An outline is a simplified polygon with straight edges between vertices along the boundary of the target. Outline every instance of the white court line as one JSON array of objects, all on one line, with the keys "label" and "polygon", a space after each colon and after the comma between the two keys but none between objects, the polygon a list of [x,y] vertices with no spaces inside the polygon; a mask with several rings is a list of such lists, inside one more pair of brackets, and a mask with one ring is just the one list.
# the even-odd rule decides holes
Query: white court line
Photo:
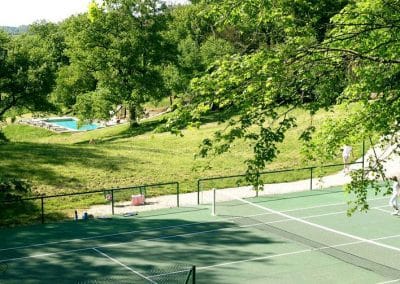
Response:
[{"label": "white court line", "polygon": [[42,243],[30,245],[20,246],[0,249],[0,251],[4,251],[18,249],[36,247],[44,246],[54,244],[59,244],[71,242],[78,242],[86,240],[103,238],[116,236],[133,234],[135,233],[148,232],[154,230],[161,230],[173,228],[177,228],[195,225],[195,224],[210,223],[210,221],[207,222],[193,223],[178,225],[159,227],[152,228],[152,230],[139,230],[129,231],[111,234],[108,234],[97,236],[80,238],[58,241]]},{"label": "white court line", "polygon": [[[286,219],[277,220],[269,222],[262,222],[249,225],[238,225],[237,227],[233,227],[221,228],[209,230],[186,233],[161,237],[157,237],[132,241],[115,243],[98,246],[71,250],[66,250],[57,252],[38,254],[34,255],[30,255],[22,257],[12,258],[1,260],[0,259],[0,263],[7,262],[22,260],[32,258],[38,258],[57,255],[66,254],[90,250],[96,248],[102,248],[113,247],[130,244],[151,241],[161,240],[174,238],[179,237],[185,237],[207,233],[221,231],[237,230],[237,228],[244,228],[262,225],[263,224],[268,224],[287,221],[292,221],[293,218],[284,218]],[[393,235],[395,236],[382,237],[379,239],[383,239],[399,237],[400,235]],[[321,214],[317,215],[313,215],[304,217],[302,218],[311,218],[320,216]]]},{"label": "white court line", "polygon": [[[346,211],[337,211],[335,212],[326,213],[315,215],[307,216],[303,216],[302,219],[310,219],[320,217],[342,214],[348,212]],[[268,224],[284,222],[293,221],[293,220],[286,218],[283,219],[266,222],[262,222],[255,224],[247,225],[243,225],[240,227],[250,227],[263,224]],[[383,207],[388,207],[388,205],[384,205],[382,206],[373,207],[370,209],[374,209],[379,210],[385,212],[391,212],[385,210],[379,209]],[[274,213],[269,213],[267,214],[258,214],[243,216],[246,217],[251,217],[264,216],[269,214],[273,214]],[[228,220],[239,219],[243,217],[237,217],[233,218],[223,219],[224,220]],[[287,211],[283,211],[281,212],[285,212]]]},{"label": "white court line", "polygon": [[383,212],[388,213],[392,213],[392,211],[388,210],[381,209],[381,207],[389,207],[389,205],[385,206],[381,206],[380,208],[373,208]]},{"label": "white court line", "polygon": [[275,258],[279,257],[292,255],[310,252],[313,250],[311,249],[304,249],[306,250],[302,250],[291,252],[273,255],[264,256],[251,258],[243,260],[221,263],[209,266],[196,267],[196,270],[208,270],[216,268],[223,266],[227,266],[240,263],[250,262],[260,260]]},{"label": "white court line", "polygon": [[[44,246],[56,244],[60,244],[72,242],[80,242],[86,240],[97,239],[116,236],[133,234],[143,232],[148,232],[157,230],[158,231],[166,229],[169,229],[185,227],[210,223],[210,221],[203,222],[195,222],[187,224],[170,226],[152,228],[151,230],[136,230],[110,234],[106,234],[98,236],[79,238],[50,242],[28,245],[5,248],[0,249],[0,251],[5,251],[19,249]],[[320,208],[335,206],[342,205],[346,205],[346,203],[343,202],[339,203],[334,203],[322,205],[307,207],[297,208],[281,211],[282,212],[290,212],[306,210]],[[368,199],[368,201],[372,201],[377,200],[386,199],[386,197],[380,197]],[[250,217],[262,215],[266,215],[266,213],[262,213],[264,214],[259,214],[253,215]],[[234,217],[225,220],[235,219],[240,217]],[[267,214],[272,214],[271,212]]]},{"label": "white court line", "polygon": [[39,254],[26,256],[24,257],[12,258],[1,260],[0,259],[0,263],[12,261],[16,261],[25,259],[34,258],[38,258],[63,254],[68,254],[76,252],[91,250],[95,248],[103,248],[114,247],[128,244],[144,242],[149,241],[161,240],[179,237],[183,237],[193,235],[212,232],[218,231],[222,231],[230,229],[230,230],[234,229],[235,231],[237,227],[229,227],[227,228],[222,228],[195,232],[189,233],[184,233],[180,234],[161,237],[157,237],[132,241],[115,243],[110,244],[91,247],[77,249],[60,251],[58,252]]},{"label": "white court line", "polygon": [[376,284],[383,284],[396,283],[400,283],[400,279],[395,279],[393,280],[386,281],[384,282],[380,282]]},{"label": "white court line", "polygon": [[[325,213],[324,214],[309,216],[301,217],[304,219],[308,219],[318,217],[328,216],[332,215],[336,215],[340,214],[347,213],[347,211],[339,211],[335,212]],[[381,208],[390,206],[388,205],[381,205],[383,206],[378,206],[370,208],[373,209],[378,210],[384,212],[388,212],[390,213],[391,211],[381,209]],[[270,214],[272,214],[271,212]]]},{"label": "white court line", "polygon": [[[221,231],[233,229],[229,227],[227,228],[222,228],[210,230],[194,232],[192,233],[186,233],[175,235],[163,237],[159,237],[140,240],[125,242],[116,243],[105,245],[94,247],[95,248],[112,247],[127,244],[138,242],[146,241],[150,241],[160,239],[165,239],[177,237],[194,235],[199,234],[217,231]],[[92,249],[93,248],[80,248],[82,249],[69,250],[53,253],[40,254],[36,255],[17,258],[12,258],[4,260],[0,260],[0,262],[12,261],[30,258],[35,258],[39,257],[50,256],[65,253],[70,253]],[[262,222],[249,225],[244,225],[238,226],[243,228],[257,226],[263,224],[268,224],[282,222],[291,221],[286,218],[284,219],[267,222]],[[338,212],[328,213],[308,216],[302,217],[306,219],[317,217],[328,215],[341,214],[347,211],[340,211]],[[226,220],[233,220],[242,217],[232,217],[234,218],[223,219]],[[248,216],[247,217],[259,216],[265,214],[256,214]],[[181,226],[175,226],[176,228]],[[271,212],[267,214],[272,214]],[[181,225],[184,226],[186,225]],[[145,231],[147,230],[142,230]]]},{"label": "white court line", "polygon": [[[250,262],[254,261],[267,259],[280,257],[285,256],[311,252],[315,251],[319,251],[327,249],[332,248],[347,246],[356,244],[365,243],[362,241],[354,241],[356,242],[352,242],[344,243],[332,246],[327,246],[319,248],[316,248],[301,250],[285,253],[280,254],[272,255],[257,257],[241,260],[217,264],[208,266],[196,267],[196,270],[207,270],[217,268],[223,266],[227,266],[240,263]],[[372,239],[374,241],[382,240],[391,238],[400,237],[400,235],[393,235],[395,236],[383,237]],[[395,269],[397,268],[392,268]]]},{"label": "white court line", "polygon": [[244,199],[233,196],[229,194],[223,193],[224,194],[255,207],[257,207],[268,212],[274,213],[281,216],[315,227],[326,231],[351,238],[378,246],[386,248],[395,251],[400,252],[400,248],[380,243],[354,235],[336,230],[328,227],[307,221],[301,218],[299,218],[268,208],[262,206],[248,201]]},{"label": "white court line", "polygon": [[114,262],[125,268],[130,271],[139,276],[149,281],[154,284],[158,284],[146,276],[139,272],[133,269],[126,265],[114,258],[108,255],[96,248],[93,248],[93,250],[109,259]]}]

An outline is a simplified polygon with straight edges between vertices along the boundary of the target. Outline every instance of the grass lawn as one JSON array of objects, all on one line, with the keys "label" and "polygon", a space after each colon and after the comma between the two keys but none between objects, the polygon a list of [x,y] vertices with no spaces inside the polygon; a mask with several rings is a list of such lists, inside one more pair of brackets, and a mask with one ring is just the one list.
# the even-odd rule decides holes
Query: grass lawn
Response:
[{"label": "grass lawn", "polygon": [[[243,142],[236,143],[230,152],[212,159],[194,159],[201,141],[224,126],[215,122],[205,124],[199,129],[186,129],[182,138],[168,133],[154,133],[154,128],[161,123],[156,118],[142,123],[138,128],[131,130],[128,125],[123,125],[86,132],[56,134],[43,129],[24,125],[12,124],[2,129],[4,134],[10,142],[0,145],[1,164],[0,171],[5,177],[15,177],[29,180],[33,185],[33,193],[50,195],[74,192],[175,181],[179,182],[181,192],[197,191],[197,178],[242,174],[245,170],[244,161],[252,156],[251,148]],[[266,170],[300,168],[313,165],[309,162],[305,162],[301,154],[301,144],[298,139],[301,130],[309,125],[310,117],[303,111],[297,110],[295,114],[300,127],[289,132],[285,141],[280,147],[281,153],[277,160],[270,164]],[[309,171],[298,171],[287,173],[263,176],[264,183],[296,180],[309,177]],[[237,179],[227,179],[222,181],[203,183],[203,188],[234,186],[239,183]],[[77,202],[77,207],[104,202],[104,198],[99,197],[92,199],[77,198],[71,202]],[[330,115],[343,115],[344,111],[339,110],[335,113],[319,112],[313,119],[313,124],[318,125]],[[361,156],[361,143],[354,147],[354,157]],[[338,158],[331,163],[340,163],[341,152],[338,148]],[[329,173],[341,170],[341,166],[329,169]],[[87,143],[92,139],[96,139],[95,145]],[[53,204],[55,208],[61,204]]]}]

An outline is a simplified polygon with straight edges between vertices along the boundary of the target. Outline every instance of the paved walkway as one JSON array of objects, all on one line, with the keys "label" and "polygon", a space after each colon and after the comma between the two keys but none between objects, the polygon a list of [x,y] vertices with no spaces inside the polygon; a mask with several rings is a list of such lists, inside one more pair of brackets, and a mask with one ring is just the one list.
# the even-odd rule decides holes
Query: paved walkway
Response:
[{"label": "paved walkway", "polygon": [[[395,153],[397,145],[391,146],[380,145],[370,149],[365,155],[365,167],[369,164],[374,165],[375,157],[378,157],[379,160],[384,160],[383,166],[386,175],[396,174],[400,177],[400,155]],[[164,208],[172,208],[177,206],[177,199],[176,195],[165,195],[146,199],[146,205],[138,206],[132,206],[130,202],[123,202],[116,204],[114,210],[116,214],[121,214],[135,212],[147,211]],[[298,181],[282,183],[268,184],[263,185],[264,189],[259,191],[259,195],[269,195],[303,191],[310,190],[310,179],[306,179]],[[320,178],[313,178],[312,185],[313,190],[345,185],[351,181],[350,176],[342,172]],[[234,193],[236,197],[249,197],[256,196],[252,186],[245,186],[243,187],[220,189],[218,192],[222,191]],[[197,206],[197,192],[180,194],[180,206]],[[88,213],[97,216],[102,216],[111,214],[111,205],[96,205],[87,210]],[[212,204],[212,190],[200,192],[200,204]],[[361,168],[363,164],[355,164],[350,166],[350,171]],[[223,195],[218,195],[217,200],[224,200]],[[361,162],[362,158],[356,161]]]}]

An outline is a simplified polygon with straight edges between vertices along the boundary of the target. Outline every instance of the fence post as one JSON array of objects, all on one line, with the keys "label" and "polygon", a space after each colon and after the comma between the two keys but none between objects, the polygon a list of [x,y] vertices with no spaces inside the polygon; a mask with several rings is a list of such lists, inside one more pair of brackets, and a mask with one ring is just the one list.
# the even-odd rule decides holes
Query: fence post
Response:
[{"label": "fence post", "polygon": [[179,204],[179,193],[180,195],[179,190],[179,182],[177,182],[176,186],[177,184],[177,207],[181,206]]},{"label": "fence post", "polygon": [[44,198],[45,197],[41,196],[41,223],[44,224]]},{"label": "fence post", "polygon": [[365,162],[365,157],[364,159],[365,155],[365,138],[363,138],[362,147],[362,169],[364,172]]},{"label": "fence post", "polygon": [[112,215],[114,215],[114,189],[111,189],[111,201],[112,211]]},{"label": "fence post", "polygon": [[313,167],[310,167],[310,190],[313,190]]},{"label": "fence post", "polygon": [[212,216],[216,216],[216,190],[214,187],[212,190],[213,197],[212,195]]},{"label": "fence post", "polygon": [[200,178],[198,181],[197,179],[197,204],[200,205],[200,180],[201,182]]},{"label": "fence post", "polygon": [[192,284],[195,284],[196,282],[196,266],[192,266],[192,271],[193,275],[192,280]]},{"label": "fence post", "polygon": [[362,186],[364,186],[364,182],[365,166],[365,139],[363,136],[362,149]]}]

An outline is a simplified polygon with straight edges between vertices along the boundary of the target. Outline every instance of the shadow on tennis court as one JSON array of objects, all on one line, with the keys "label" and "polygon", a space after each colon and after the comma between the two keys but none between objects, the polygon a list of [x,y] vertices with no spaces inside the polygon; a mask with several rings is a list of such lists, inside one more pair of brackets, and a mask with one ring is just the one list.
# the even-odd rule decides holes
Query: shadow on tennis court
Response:
[{"label": "shadow on tennis court", "polygon": [[[51,224],[3,230],[0,234],[3,241],[0,245],[0,263],[7,264],[7,269],[0,274],[0,283],[14,283],[18,282],[29,283],[101,283],[101,281],[113,281],[117,283],[151,283],[138,274],[159,277],[164,275],[177,275],[173,271],[184,270],[193,265],[205,266],[251,258],[259,256],[259,252],[253,249],[257,244],[266,248],[279,241],[252,232],[245,228],[241,228],[232,222],[224,221],[213,222],[206,218],[200,221],[185,220],[192,212],[180,219],[173,219],[169,216],[161,215],[158,219],[154,216],[147,218],[115,218],[108,220],[90,220],[86,222],[75,222]],[[219,277],[211,270],[207,275],[209,283],[218,283],[212,277]],[[162,283],[177,283],[168,281]]]}]

